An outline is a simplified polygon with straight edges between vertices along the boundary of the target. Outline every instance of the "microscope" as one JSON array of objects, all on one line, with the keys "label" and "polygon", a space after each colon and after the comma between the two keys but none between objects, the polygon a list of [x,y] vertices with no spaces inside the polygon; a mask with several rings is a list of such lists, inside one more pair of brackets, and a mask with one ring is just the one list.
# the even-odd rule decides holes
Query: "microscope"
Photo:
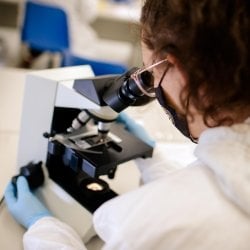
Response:
[{"label": "microscope", "polygon": [[134,105],[143,105],[153,100],[153,98],[146,97],[130,75],[137,69],[132,69],[122,75],[111,75],[95,77],[91,69],[88,65],[43,70],[27,74],[23,103],[20,134],[17,159],[17,163],[19,167],[31,162],[42,162],[44,171],[46,176],[43,188],[37,190],[38,195],[52,212],[55,216],[69,224],[77,231],[85,242],[94,234],[92,227],[92,214],[101,204],[118,195],[116,191],[109,187],[109,184],[99,177],[107,175],[110,179],[114,178],[118,165],[140,157],[145,158],[152,156],[153,148],[130,133],[121,125],[116,122],[119,113],[128,107]]}]

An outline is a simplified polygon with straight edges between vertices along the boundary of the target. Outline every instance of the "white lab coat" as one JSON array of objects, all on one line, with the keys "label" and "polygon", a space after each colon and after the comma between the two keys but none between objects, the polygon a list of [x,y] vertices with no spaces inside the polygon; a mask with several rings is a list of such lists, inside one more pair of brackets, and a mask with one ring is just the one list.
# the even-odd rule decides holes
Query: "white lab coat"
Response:
[{"label": "white lab coat", "polygon": [[[167,173],[161,165],[148,164],[153,160],[141,160],[137,162],[142,172],[142,176],[148,183],[137,189],[104,203],[94,214],[94,223],[96,231],[105,243],[103,250],[132,250],[173,249],[194,250],[198,249],[209,250],[213,249],[242,250],[249,249],[250,243],[250,147],[250,118],[245,123],[233,125],[232,127],[221,127],[209,129],[202,134],[195,152],[198,160],[189,166],[185,168]],[[27,231],[24,237],[24,249],[86,249],[77,235],[71,228],[52,217],[48,217],[39,220]]]},{"label": "white lab coat", "polygon": [[133,51],[132,44],[125,42],[116,41],[104,39],[100,39],[95,31],[90,24],[96,18],[98,14],[98,0],[33,0],[31,1],[34,2],[56,6],[63,9],[66,13],[68,18],[69,25],[70,41],[70,48],[73,54],[82,57],[86,57],[92,59],[96,59],[122,63],[126,65],[130,63]]}]

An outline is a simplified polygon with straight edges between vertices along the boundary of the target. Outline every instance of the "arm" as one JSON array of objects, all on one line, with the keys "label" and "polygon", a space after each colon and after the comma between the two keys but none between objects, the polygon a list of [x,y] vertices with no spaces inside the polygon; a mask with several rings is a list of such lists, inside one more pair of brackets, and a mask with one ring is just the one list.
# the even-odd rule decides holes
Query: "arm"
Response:
[{"label": "arm", "polygon": [[35,250],[43,249],[50,250],[68,249],[87,250],[78,234],[68,225],[53,217],[44,217],[39,220],[32,225],[24,235],[23,240],[24,250],[30,250],[37,249]]},{"label": "arm", "polygon": [[24,249],[54,249],[52,250],[61,249],[75,249],[86,250],[86,249],[77,233],[70,227],[64,223],[60,222],[58,219],[54,218],[48,210],[34,194],[30,191],[27,180],[22,176],[18,178],[16,188],[16,190],[14,186],[11,182],[7,185],[5,192],[5,199],[8,209],[14,218],[24,227],[29,230],[25,234],[23,240],[24,245]]},{"label": "arm", "polygon": [[145,184],[163,177],[175,170],[181,168],[181,165],[174,161],[168,158],[167,152],[165,149],[164,145],[161,143],[157,143],[154,149],[153,157],[145,159],[141,158],[135,159],[135,163],[141,174],[141,182]]},{"label": "arm", "polygon": [[175,169],[181,167],[177,163],[170,160],[166,155],[165,149],[161,143],[156,143],[153,139],[143,127],[142,125],[138,124],[135,120],[130,117],[124,112],[121,112],[118,117],[117,122],[123,124],[125,129],[146,143],[154,148],[154,153],[152,158],[143,159],[139,158],[134,161],[141,173],[142,182],[147,183],[164,176],[171,171]]}]

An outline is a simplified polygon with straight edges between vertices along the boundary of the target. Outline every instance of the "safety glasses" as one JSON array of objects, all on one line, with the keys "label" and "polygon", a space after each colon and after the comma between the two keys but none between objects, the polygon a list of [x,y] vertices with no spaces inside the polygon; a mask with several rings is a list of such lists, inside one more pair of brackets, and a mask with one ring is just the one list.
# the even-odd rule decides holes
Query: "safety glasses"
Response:
[{"label": "safety glasses", "polygon": [[130,76],[134,81],[142,93],[147,96],[151,97],[155,97],[156,95],[155,96],[154,79],[155,81],[154,76],[152,70],[155,67],[161,64],[166,63],[169,61],[166,59],[164,59],[151,65],[150,66],[141,68],[136,71]]}]

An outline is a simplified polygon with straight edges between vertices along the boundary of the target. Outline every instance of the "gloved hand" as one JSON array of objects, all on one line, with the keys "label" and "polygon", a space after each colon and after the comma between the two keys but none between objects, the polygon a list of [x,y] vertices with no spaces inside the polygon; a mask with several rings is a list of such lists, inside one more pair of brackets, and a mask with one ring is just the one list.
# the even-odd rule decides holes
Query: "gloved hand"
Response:
[{"label": "gloved hand", "polygon": [[48,216],[52,216],[48,210],[30,190],[28,183],[25,177],[21,176],[17,179],[16,187],[16,191],[14,185],[10,182],[7,186],[4,194],[6,203],[9,210],[13,217],[22,225],[27,229],[38,220],[43,217]]},{"label": "gloved hand", "polygon": [[153,147],[155,146],[155,142],[148,134],[142,126],[136,123],[133,119],[129,117],[126,113],[122,112],[123,113],[120,113],[117,119],[117,122],[120,123],[124,124],[126,130],[130,132],[137,137],[149,145]]}]

